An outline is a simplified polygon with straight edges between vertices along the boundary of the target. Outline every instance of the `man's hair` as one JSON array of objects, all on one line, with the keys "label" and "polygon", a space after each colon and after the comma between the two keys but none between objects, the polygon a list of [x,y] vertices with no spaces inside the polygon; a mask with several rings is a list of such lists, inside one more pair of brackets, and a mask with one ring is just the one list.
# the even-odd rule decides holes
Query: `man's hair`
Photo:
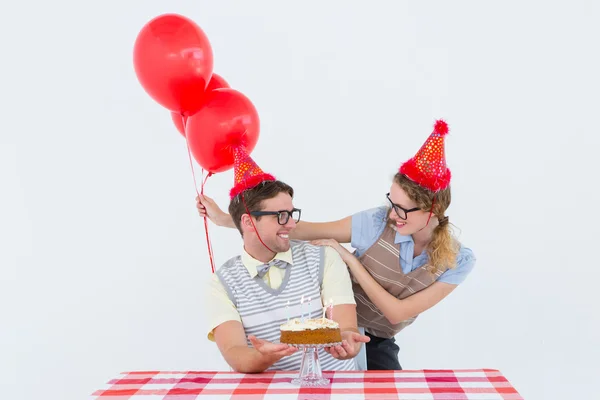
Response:
[{"label": "man's hair", "polygon": [[[262,202],[275,197],[280,193],[288,193],[293,199],[294,191],[292,187],[281,181],[275,180],[277,181],[264,181],[252,188],[244,191],[233,198],[230,202],[228,210],[236,227],[243,236],[243,232],[241,228],[241,218],[243,214],[255,211],[262,211]],[[256,217],[258,221],[261,217]]]}]

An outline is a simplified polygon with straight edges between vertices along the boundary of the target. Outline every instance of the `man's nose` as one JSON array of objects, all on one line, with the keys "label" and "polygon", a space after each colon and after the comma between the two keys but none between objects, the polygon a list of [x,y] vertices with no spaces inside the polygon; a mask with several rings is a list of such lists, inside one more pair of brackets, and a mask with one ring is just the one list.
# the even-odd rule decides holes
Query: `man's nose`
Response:
[{"label": "man's nose", "polygon": [[294,219],[290,216],[290,217],[285,225],[287,228],[292,229],[296,227],[296,223]]}]

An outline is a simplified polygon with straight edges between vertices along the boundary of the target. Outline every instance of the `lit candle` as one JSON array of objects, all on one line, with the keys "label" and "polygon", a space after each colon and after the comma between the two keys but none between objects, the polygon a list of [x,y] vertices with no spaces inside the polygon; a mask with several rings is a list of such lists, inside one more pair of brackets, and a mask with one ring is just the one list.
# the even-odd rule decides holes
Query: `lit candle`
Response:
[{"label": "lit candle", "polygon": [[324,306],[322,309],[323,313],[322,311],[322,320],[324,321],[327,308],[327,306]]},{"label": "lit candle", "polygon": [[308,297],[308,302],[307,313],[306,318],[307,316],[307,320],[310,319],[311,309],[311,297]]},{"label": "lit candle", "polygon": [[329,308],[329,319],[333,320],[333,303],[331,298],[330,297]]},{"label": "lit candle", "polygon": [[300,303],[300,310],[301,312],[300,317],[300,321],[303,322],[303,308],[304,296],[302,295]]}]

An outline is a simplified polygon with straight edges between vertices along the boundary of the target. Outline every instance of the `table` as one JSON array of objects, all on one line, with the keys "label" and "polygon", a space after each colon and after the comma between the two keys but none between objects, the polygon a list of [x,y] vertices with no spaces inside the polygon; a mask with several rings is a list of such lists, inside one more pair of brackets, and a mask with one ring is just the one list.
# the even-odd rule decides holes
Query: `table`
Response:
[{"label": "table", "polygon": [[297,376],[297,372],[280,371],[255,374],[243,374],[232,372],[186,371],[144,371],[126,372],[109,381],[104,388],[92,393],[92,399],[103,400],[200,400],[204,399],[233,400],[335,400],[396,399],[427,400],[522,400],[521,396],[498,370],[490,369],[471,369],[467,370],[413,370],[391,371],[343,371],[338,372],[324,371],[323,375],[331,380],[329,387],[317,388],[301,388],[291,384],[290,380]]}]

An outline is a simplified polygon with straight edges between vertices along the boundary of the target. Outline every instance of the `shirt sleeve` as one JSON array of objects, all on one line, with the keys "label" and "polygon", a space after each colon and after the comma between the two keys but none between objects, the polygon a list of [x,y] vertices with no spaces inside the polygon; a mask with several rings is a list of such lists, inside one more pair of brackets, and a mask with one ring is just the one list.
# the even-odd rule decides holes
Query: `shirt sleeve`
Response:
[{"label": "shirt sleeve", "polygon": [[438,281],[456,285],[461,284],[467,277],[474,267],[476,262],[476,258],[472,250],[464,247],[461,247],[460,251],[457,257],[457,261],[456,265],[453,269],[449,269],[442,274],[438,280]]},{"label": "shirt sleeve", "polygon": [[384,230],[387,218],[388,208],[384,206],[362,211],[353,215],[352,216],[351,246],[357,250],[357,256],[361,255],[372,246]]},{"label": "shirt sleeve", "polygon": [[217,275],[213,274],[209,283],[208,288],[205,292],[205,304],[211,305],[205,308],[207,314],[208,324],[208,339],[214,342],[214,329],[223,323],[231,320],[241,322],[241,319],[235,306],[229,297],[227,291],[220,281]]},{"label": "shirt sleeve", "polygon": [[324,266],[324,273],[321,293],[323,304],[328,305],[331,299],[333,305],[346,304],[356,304],[354,297],[350,276],[346,265],[335,249],[325,245]]}]

